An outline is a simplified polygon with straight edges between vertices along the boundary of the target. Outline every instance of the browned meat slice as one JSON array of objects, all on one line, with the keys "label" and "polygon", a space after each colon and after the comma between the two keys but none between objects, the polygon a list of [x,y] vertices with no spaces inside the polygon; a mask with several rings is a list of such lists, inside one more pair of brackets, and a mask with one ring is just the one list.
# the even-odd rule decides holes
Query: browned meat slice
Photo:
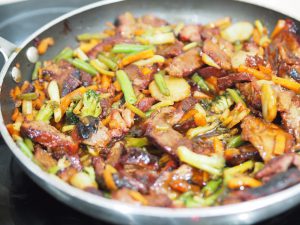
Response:
[{"label": "browned meat slice", "polygon": [[124,68],[124,70],[127,74],[128,75],[130,80],[132,81],[134,86],[141,90],[145,89],[153,79],[153,75],[157,72],[157,66],[155,65],[147,68],[149,68],[151,72],[146,74],[143,74],[141,70],[138,66],[131,64]]},{"label": "browned meat slice", "polygon": [[142,98],[142,99],[138,101],[137,106],[140,110],[144,112],[148,111],[155,102],[156,100],[154,98],[150,97],[146,97]]},{"label": "browned meat slice", "polygon": [[115,199],[119,201],[132,204],[137,205],[142,204],[136,200],[129,194],[130,190],[126,188],[122,188],[122,189],[115,191],[112,193],[112,199]]},{"label": "browned meat slice", "polygon": [[65,96],[67,94],[71,92],[81,85],[81,82],[79,77],[77,78],[78,75],[80,75],[80,71],[77,70],[70,64],[66,61],[62,60],[61,61],[56,64],[57,63],[52,63],[43,68],[42,71],[43,75],[49,75],[55,80],[56,80],[59,86],[61,94],[61,96]]},{"label": "browned meat slice", "polygon": [[275,158],[271,160],[267,163],[263,169],[256,174],[256,178],[261,179],[266,182],[266,181],[270,180],[273,176],[279,173],[285,172],[292,166],[296,166],[300,171],[300,155],[299,155],[295,153],[288,153],[281,156]]},{"label": "browned meat slice", "polygon": [[174,114],[175,109],[171,107],[164,108],[159,112],[154,114],[145,122],[146,126],[146,130],[145,135],[150,141],[154,145],[175,157],[177,156],[177,148],[180,146],[184,146],[197,152],[202,152],[206,151],[199,146],[198,146],[190,140],[186,138],[180,133],[173,129],[170,123],[168,121],[170,117],[172,120],[172,114]]},{"label": "browned meat slice", "polygon": [[276,193],[287,188],[299,183],[300,181],[300,171],[296,168],[292,168],[288,170],[288,171],[280,173],[274,176],[265,184],[257,188],[255,188],[247,189],[243,191],[234,191],[229,194],[226,198],[223,203],[228,204],[251,200],[266,196],[271,194]]},{"label": "browned meat slice", "polygon": [[94,168],[96,176],[98,177],[102,177],[104,171],[105,165],[104,161],[101,157],[97,156],[98,157],[93,157],[92,160],[92,164]]},{"label": "browned meat slice", "polygon": [[248,82],[252,80],[253,80],[253,76],[247,73],[243,72],[241,73],[233,73],[226,76],[221,77],[217,79],[218,88],[221,90],[225,90],[225,89],[230,87],[237,83],[244,82]]},{"label": "browned meat slice", "polygon": [[261,159],[261,158],[257,149],[250,144],[246,145],[244,145],[238,148],[239,149],[230,150],[226,151],[225,154],[226,164],[230,166],[235,166],[240,164],[249,160],[260,161]]},{"label": "browned meat slice", "polygon": [[278,111],[279,109],[281,115],[284,128],[290,133],[293,134],[298,144],[300,144],[300,97],[293,92],[289,91],[283,91],[278,94]]},{"label": "browned meat slice", "polygon": [[165,20],[152,15],[145,15],[141,17],[141,21],[144,25],[145,24],[155,27],[160,27],[166,25],[167,25],[167,21]]},{"label": "browned meat slice", "polygon": [[226,76],[227,74],[225,70],[219,69],[214,67],[208,66],[209,67],[200,68],[198,71],[199,74],[204,78],[208,78],[212,76],[215,77],[219,78],[222,77]]},{"label": "browned meat slice", "polygon": [[145,197],[147,201],[149,206],[164,207],[168,207],[172,206],[172,200],[165,194],[160,194],[153,192],[149,193],[151,194],[145,196]]},{"label": "browned meat slice", "polygon": [[134,31],[136,30],[136,20],[132,14],[128,12],[122,14],[118,17],[117,24],[117,32],[122,35],[120,36],[126,37],[130,37],[134,35]]},{"label": "browned meat slice", "polygon": [[106,147],[111,140],[111,136],[110,136],[108,128],[106,128],[100,121],[95,131],[91,133],[91,134],[88,138],[83,140],[82,143],[87,145],[94,146],[98,148],[101,148]]},{"label": "browned meat slice", "polygon": [[174,58],[172,61],[166,68],[167,73],[171,76],[178,77],[185,77],[189,75],[202,66],[202,61],[200,55],[200,49],[198,48],[194,48]]},{"label": "browned meat slice", "polygon": [[122,158],[122,163],[124,164],[131,165],[135,165],[141,167],[139,168],[144,168],[150,170],[157,170],[158,168],[158,159],[156,156],[152,155],[145,151],[139,148],[127,148],[127,154],[125,154]]},{"label": "browned meat slice", "polygon": [[252,56],[248,55],[246,58],[245,62],[246,66],[254,68],[258,68],[259,66],[260,65],[265,66],[265,64],[264,59],[258,56]]},{"label": "browned meat slice", "polygon": [[201,35],[200,35],[202,28],[200,25],[191,24],[189,25],[185,25],[181,31],[180,31],[179,35],[179,39],[186,42],[188,41],[193,42],[200,42],[201,40]]},{"label": "browned meat slice", "polygon": [[251,107],[252,109],[261,111],[261,89],[259,85],[258,85],[256,81],[253,81],[249,83],[242,83],[236,84],[237,88],[239,89],[241,93],[245,98],[247,105]]},{"label": "browned meat slice", "polygon": [[71,137],[64,134],[59,131],[54,127],[44,122],[40,121],[32,121],[28,122],[24,122],[21,127],[21,130],[22,134],[28,137],[34,141],[54,151],[63,152],[69,154],[76,154],[78,150],[78,143],[74,142]]},{"label": "browned meat slice", "polygon": [[36,145],[34,151],[34,158],[38,163],[40,166],[46,170],[48,170],[53,167],[56,166],[57,162],[48,152],[43,149],[42,148],[40,145]]},{"label": "browned meat slice", "polygon": [[105,163],[108,164],[112,165],[114,167],[118,164],[124,151],[124,144],[121,142],[116,142],[111,149],[110,149],[106,160]]},{"label": "browned meat slice", "polygon": [[242,136],[243,140],[249,141],[259,152],[264,161],[268,161],[272,159],[276,154],[276,152],[282,152],[280,153],[291,151],[294,143],[294,139],[292,135],[286,132],[276,125],[274,124],[265,122],[261,119],[257,118],[253,116],[247,116],[242,122],[241,126],[242,130]]},{"label": "browned meat slice", "polygon": [[171,44],[158,46],[157,54],[165,57],[166,58],[170,58],[175,57],[181,54],[182,53],[182,49],[184,46],[185,45],[181,42],[176,40],[175,43]]},{"label": "browned meat slice", "polygon": [[92,76],[87,73],[83,71],[80,71],[80,81],[81,81],[83,86],[89,86],[91,85],[93,81],[92,80]]},{"label": "browned meat slice", "polygon": [[106,48],[111,47],[112,47],[117,44],[124,43],[132,43],[134,42],[130,39],[124,37],[118,34],[117,35],[110,37],[109,37],[105,39],[90,50],[87,54],[90,58],[96,58],[98,54],[106,49]]},{"label": "browned meat slice", "polygon": [[211,41],[212,40],[206,39],[203,46],[203,52],[205,53],[214,60],[215,63],[219,65],[222,69],[228,70],[231,69],[231,62],[230,58],[226,53],[225,51],[220,48],[218,44]]},{"label": "browned meat slice", "polygon": [[207,40],[207,39],[211,40],[219,36],[220,36],[220,29],[217,27],[209,28],[211,27],[203,27],[203,30],[202,28],[200,35],[201,33],[201,37],[203,41]]}]

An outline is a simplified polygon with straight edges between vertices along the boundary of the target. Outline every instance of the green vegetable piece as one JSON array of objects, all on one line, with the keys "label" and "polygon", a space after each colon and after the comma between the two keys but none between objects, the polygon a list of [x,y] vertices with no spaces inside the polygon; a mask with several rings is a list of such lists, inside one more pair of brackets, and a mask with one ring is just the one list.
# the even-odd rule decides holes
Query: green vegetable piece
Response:
[{"label": "green vegetable piece", "polygon": [[152,48],[154,47],[147,45],[131,44],[118,44],[114,46],[112,50],[113,53],[126,53],[126,54],[139,52],[142,51]]},{"label": "green vegetable piece", "polygon": [[141,138],[127,137],[125,138],[126,142],[126,146],[129,147],[144,147],[148,145],[149,143],[148,144],[148,139],[145,137]]},{"label": "green vegetable piece", "polygon": [[21,94],[17,96],[17,99],[22,100],[28,100],[28,101],[37,99],[38,98],[38,94],[34,92],[30,93],[27,93]]},{"label": "green vegetable piece", "polygon": [[116,71],[118,69],[118,65],[113,61],[109,58],[105,56],[100,54],[99,56],[98,54],[98,60],[104,64],[109,68],[114,71]]},{"label": "green vegetable piece", "polygon": [[24,142],[33,153],[34,149],[34,146],[32,141],[30,140],[32,139],[26,138],[25,137]]},{"label": "green vegetable piece", "polygon": [[237,90],[233,89],[229,89],[228,87],[227,91],[232,99],[233,99],[235,103],[240,103],[244,105],[246,108],[247,106],[246,104],[240,95]]},{"label": "green vegetable piece", "polygon": [[99,39],[97,40],[103,39],[108,37],[108,35],[103,33],[84,33],[82,34],[81,34],[77,36],[77,40],[82,41],[88,41],[92,39]]},{"label": "green vegetable piece", "polygon": [[213,101],[211,105],[211,110],[216,113],[223,113],[225,110],[230,108],[233,104],[234,103],[232,99],[228,95],[228,93],[226,93],[220,96],[217,96]]},{"label": "green vegetable piece", "polygon": [[116,73],[116,76],[118,81],[120,85],[125,98],[125,101],[130,103],[131,104],[135,104],[137,100],[136,96],[133,89],[132,84],[126,73],[122,70],[118,70]]},{"label": "green vegetable piece", "polygon": [[208,196],[214,193],[215,193],[222,183],[222,179],[218,179],[216,180],[210,180],[205,187],[201,190],[204,195],[204,196]]},{"label": "green vegetable piece", "polygon": [[21,150],[28,158],[32,158],[33,156],[33,154],[30,148],[31,147],[28,147],[21,137],[17,137],[16,140],[17,145],[18,145]]},{"label": "green vegetable piece", "polygon": [[69,124],[75,125],[76,124],[80,121],[79,120],[78,116],[73,113],[73,111],[76,106],[76,104],[72,103],[66,111],[66,122]]},{"label": "green vegetable piece", "polygon": [[231,137],[228,142],[227,144],[227,148],[235,148],[240,146],[244,144],[246,142],[244,141],[243,140],[241,135],[237,135],[232,137]]},{"label": "green vegetable piece", "polygon": [[192,76],[192,80],[198,85],[200,89],[204,91],[209,92],[210,88],[209,90],[209,87],[202,77],[200,76],[196,73]]},{"label": "green vegetable piece", "polygon": [[167,86],[166,82],[164,78],[164,75],[162,71],[159,71],[161,72],[155,74],[154,76],[155,82],[159,89],[162,94],[166,96],[170,96],[170,92]]},{"label": "green vegetable piece", "polygon": [[88,63],[83,60],[76,58],[77,59],[69,60],[69,61],[72,65],[79,69],[84,71],[88,73],[92,76],[94,76],[98,74],[98,71],[92,66]]},{"label": "green vegetable piece", "polygon": [[39,61],[38,60],[35,64],[34,71],[33,69],[32,76],[32,80],[34,80],[38,79],[38,72],[41,67],[42,63]]},{"label": "green vegetable piece", "polygon": [[82,99],[83,101],[83,106],[81,110],[81,117],[91,116],[96,117],[97,117],[101,114],[102,110],[101,106],[100,105],[100,95],[98,94],[93,90],[89,90],[85,93],[84,94]]},{"label": "green vegetable piece", "polygon": [[71,48],[67,47],[68,48],[64,48],[58,55],[54,57],[54,61],[57,62],[63,59],[67,60],[72,58],[73,54],[73,50]]},{"label": "green vegetable piece", "polygon": [[38,121],[43,121],[49,123],[51,118],[54,113],[54,109],[58,106],[53,102],[49,101],[49,102],[43,105],[37,114],[35,120]]}]

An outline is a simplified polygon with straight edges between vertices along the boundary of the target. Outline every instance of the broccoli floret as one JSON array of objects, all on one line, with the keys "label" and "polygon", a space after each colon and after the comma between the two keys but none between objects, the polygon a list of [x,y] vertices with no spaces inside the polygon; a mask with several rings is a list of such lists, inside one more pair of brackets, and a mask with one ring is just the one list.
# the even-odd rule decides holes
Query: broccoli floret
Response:
[{"label": "broccoli floret", "polygon": [[54,109],[59,106],[58,105],[56,102],[50,101],[48,102],[41,107],[41,108],[37,114],[35,120],[38,121],[43,121],[49,123],[51,118],[54,113]]},{"label": "broccoli floret", "polygon": [[98,94],[93,90],[88,90],[83,96],[83,107],[81,110],[81,117],[91,116],[96,117],[98,117],[101,113],[102,110],[100,104],[100,95]]},{"label": "broccoli floret", "polygon": [[76,106],[76,104],[72,103],[69,107],[66,112],[66,122],[69,124],[77,124],[79,120],[79,119],[73,112],[73,111]]},{"label": "broccoli floret", "polygon": [[211,107],[211,111],[215,112],[216,113],[223,113],[224,111],[225,110],[230,108],[234,103],[234,102],[231,98],[227,92],[222,95],[216,97],[213,101]]}]

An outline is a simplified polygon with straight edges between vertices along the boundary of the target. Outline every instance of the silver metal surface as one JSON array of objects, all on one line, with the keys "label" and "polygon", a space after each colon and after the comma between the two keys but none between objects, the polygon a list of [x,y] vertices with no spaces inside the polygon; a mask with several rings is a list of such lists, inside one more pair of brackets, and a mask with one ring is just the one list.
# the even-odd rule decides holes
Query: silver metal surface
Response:
[{"label": "silver metal surface", "polygon": [[12,52],[16,49],[16,46],[12,43],[5,39],[0,36],[0,51],[3,55],[4,56],[4,60],[7,61],[9,56],[10,56]]},{"label": "silver metal surface", "polygon": [[[126,1],[118,0],[108,0],[89,5],[62,16],[46,25],[34,33],[20,45],[20,53],[13,52],[3,69],[0,76],[1,93],[0,98],[0,129],[3,137],[13,153],[20,162],[24,169],[34,181],[58,199],[79,210],[92,216],[117,223],[132,224],[186,224],[250,224],[271,217],[292,207],[300,202],[300,184],[266,197],[237,204],[197,209],[177,209],[145,207],[131,205],[117,201],[103,198],[77,189],[67,184],[56,177],[45,172],[22,153],[8,133],[5,124],[9,123],[13,105],[12,101],[6,95],[15,84],[9,75],[11,69],[17,62],[21,62],[21,70],[24,74],[25,79],[29,79],[33,66],[26,58],[26,50],[33,44],[33,40],[37,37],[42,38],[51,35],[56,41],[55,47],[50,48],[46,55],[42,56],[42,60],[52,58],[59,50],[68,45],[75,46],[76,42],[74,36],[79,33],[99,31],[104,28],[105,22],[114,20],[117,15],[125,11],[130,11],[137,15],[152,13],[171,21],[183,21],[187,23],[199,22],[204,23],[229,15],[238,20],[248,20],[253,21],[258,18],[264,21],[267,26],[274,26],[278,18],[285,18],[284,15],[259,7],[247,4],[224,0],[192,0],[188,1],[174,0],[158,1],[130,0]],[[66,22],[72,30],[66,31]]]}]

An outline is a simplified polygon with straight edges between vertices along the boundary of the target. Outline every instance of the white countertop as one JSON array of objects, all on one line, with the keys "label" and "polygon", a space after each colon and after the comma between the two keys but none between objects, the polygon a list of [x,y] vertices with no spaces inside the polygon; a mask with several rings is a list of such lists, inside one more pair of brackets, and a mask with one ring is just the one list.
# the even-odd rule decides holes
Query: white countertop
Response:
[{"label": "white countertop", "polygon": [[[300,20],[300,0],[237,0],[240,1],[249,2],[254,4],[262,6],[273,9],[277,11],[281,12],[285,14],[289,14],[290,16]],[[25,0],[0,0],[0,5],[3,4],[7,4],[20,1],[27,1]],[[96,1],[98,0],[94,0]]]}]

